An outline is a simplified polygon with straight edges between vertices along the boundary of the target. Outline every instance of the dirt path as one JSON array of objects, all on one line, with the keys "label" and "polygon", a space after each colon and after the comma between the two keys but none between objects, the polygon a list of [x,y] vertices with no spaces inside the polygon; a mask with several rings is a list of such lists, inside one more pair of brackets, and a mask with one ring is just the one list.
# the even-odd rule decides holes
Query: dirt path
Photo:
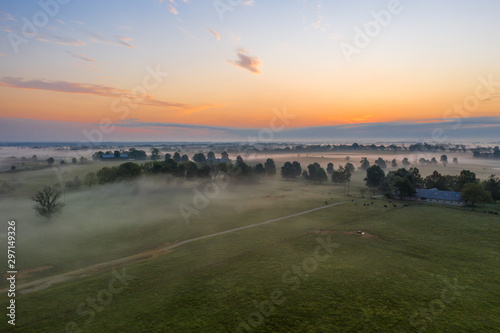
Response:
[{"label": "dirt path", "polygon": [[[48,288],[55,284],[74,279],[93,275],[117,266],[133,262],[138,262],[150,259],[157,256],[167,254],[171,252],[176,248],[189,243],[226,234],[233,232],[251,228],[270,223],[290,218],[299,216],[346,203],[348,201],[344,201],[312,209],[286,216],[236,228],[203,236],[193,238],[167,245],[165,244],[155,249],[147,251],[134,255],[107,262],[65,273],[16,285],[21,294],[31,293]],[[0,293],[5,293],[7,288],[0,290]]]}]

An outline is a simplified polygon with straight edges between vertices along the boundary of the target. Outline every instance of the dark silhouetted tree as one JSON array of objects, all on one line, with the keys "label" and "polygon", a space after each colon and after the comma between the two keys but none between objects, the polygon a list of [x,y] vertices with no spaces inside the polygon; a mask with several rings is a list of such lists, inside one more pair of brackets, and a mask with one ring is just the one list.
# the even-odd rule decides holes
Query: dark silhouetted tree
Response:
[{"label": "dark silhouetted tree", "polygon": [[35,203],[34,209],[35,209],[38,215],[45,217],[49,219],[56,214],[61,212],[62,208],[64,204],[59,202],[62,192],[53,188],[54,187],[46,186],[44,189],[36,193],[32,198]]}]

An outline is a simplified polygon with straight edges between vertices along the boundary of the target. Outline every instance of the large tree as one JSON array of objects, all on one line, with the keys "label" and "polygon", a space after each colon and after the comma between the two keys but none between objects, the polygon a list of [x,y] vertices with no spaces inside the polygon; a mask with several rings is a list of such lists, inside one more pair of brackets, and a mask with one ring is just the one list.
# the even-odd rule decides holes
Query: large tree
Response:
[{"label": "large tree", "polygon": [[417,192],[415,187],[410,181],[407,177],[396,177],[393,181],[393,186],[395,194],[401,199],[413,196]]},{"label": "large tree", "polygon": [[377,188],[381,186],[384,182],[385,178],[385,174],[381,167],[377,165],[373,165],[366,170],[366,176],[364,179],[365,182],[368,187]]},{"label": "large tree", "polygon": [[491,202],[492,198],[490,192],[486,191],[481,184],[473,183],[467,183],[463,188],[461,194],[462,199],[472,203],[472,206],[475,206],[475,203],[484,203]]},{"label": "large tree", "polygon": [[34,209],[35,209],[38,215],[45,217],[50,219],[53,216],[58,213],[60,213],[64,204],[59,202],[62,192],[53,188],[54,187],[46,186],[44,189],[36,193],[32,198],[35,203]]},{"label": "large tree", "polygon": [[496,175],[491,175],[487,180],[483,182],[483,185],[486,191],[487,190],[491,195],[493,200],[498,201],[500,200],[500,179],[495,176]]},{"label": "large tree", "polygon": [[443,164],[446,168],[446,166],[448,163],[448,159],[447,155],[441,155],[440,160]]},{"label": "large tree", "polygon": [[334,170],[334,164],[330,162],[331,163],[328,163],[326,171],[328,175],[332,175]]},{"label": "large tree", "polygon": [[159,160],[160,158],[160,150],[157,148],[152,148],[151,153],[151,160]]},{"label": "large tree", "polygon": [[265,163],[264,165],[266,173],[269,176],[275,175],[276,173],[276,168],[274,160],[270,158],[268,158]]},{"label": "large tree", "polygon": [[362,157],[360,161],[360,167],[358,167],[362,170],[366,170],[370,167],[370,163],[366,157]]}]

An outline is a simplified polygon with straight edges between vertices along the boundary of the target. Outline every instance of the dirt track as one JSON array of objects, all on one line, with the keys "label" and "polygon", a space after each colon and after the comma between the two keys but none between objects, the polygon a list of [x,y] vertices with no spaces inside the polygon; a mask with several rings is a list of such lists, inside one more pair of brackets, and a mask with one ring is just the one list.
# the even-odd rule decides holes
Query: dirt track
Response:
[{"label": "dirt track", "polygon": [[[16,285],[21,294],[30,293],[49,288],[53,285],[59,283],[74,279],[96,274],[131,262],[139,262],[170,253],[176,248],[189,243],[200,240],[210,238],[229,233],[251,228],[270,223],[298,216],[339,205],[347,203],[346,201],[332,204],[319,207],[290,215],[253,224],[207,235],[193,238],[173,243],[167,243],[155,249],[146,251],[138,254],[103,263],[65,273],[28,282]],[[0,290],[0,293],[5,293],[7,288]]]}]

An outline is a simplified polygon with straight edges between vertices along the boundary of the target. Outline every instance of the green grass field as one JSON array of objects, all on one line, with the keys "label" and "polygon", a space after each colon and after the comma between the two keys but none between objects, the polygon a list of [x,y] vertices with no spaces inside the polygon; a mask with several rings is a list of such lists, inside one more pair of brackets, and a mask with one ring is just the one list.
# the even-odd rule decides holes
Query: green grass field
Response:
[{"label": "green grass field", "polygon": [[[14,196],[1,198],[2,211],[18,221],[17,259],[20,272],[42,267],[50,268],[25,274],[18,284],[129,256],[171,243],[285,216],[336,202],[347,203],[303,215],[186,244],[169,253],[143,261],[111,267],[34,292],[16,295],[17,315],[15,328],[2,322],[1,331],[9,332],[280,332],[496,332],[500,326],[500,264],[500,217],[493,215],[440,206],[416,205],[395,208],[384,199],[371,200],[359,198],[363,175],[359,172],[354,175],[351,191],[354,197],[347,197],[342,186],[308,184],[303,181],[284,181],[276,177],[252,185],[231,183],[209,200],[209,204],[186,222],[178,209],[180,203],[193,206],[194,188],[203,192],[206,185],[198,182],[172,182],[159,176],[134,183],[100,186],[66,193],[64,213],[49,223],[34,217],[28,195],[31,185],[23,178],[24,189]],[[41,183],[53,178],[40,170],[25,174]],[[116,277],[123,269],[130,278],[121,283]],[[4,292],[0,297],[0,306],[5,309],[7,299]],[[326,248],[317,246],[330,242],[338,246]],[[0,288],[7,286],[3,279]]]}]

